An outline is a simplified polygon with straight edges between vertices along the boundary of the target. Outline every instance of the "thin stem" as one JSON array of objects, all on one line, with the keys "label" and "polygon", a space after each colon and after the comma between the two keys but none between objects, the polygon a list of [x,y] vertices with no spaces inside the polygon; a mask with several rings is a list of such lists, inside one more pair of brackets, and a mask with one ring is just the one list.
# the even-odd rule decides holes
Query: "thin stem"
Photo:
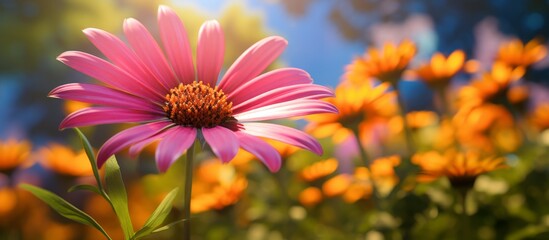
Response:
[{"label": "thin stem", "polygon": [[463,239],[469,239],[470,235],[469,218],[467,214],[467,196],[468,190],[464,189],[459,189],[460,200],[461,206],[461,214],[460,219],[462,231],[462,235]]},{"label": "thin stem", "polygon": [[194,162],[194,151],[195,143],[187,151],[186,161],[185,168],[185,183],[184,190],[185,188],[184,197],[184,202],[183,217],[186,221],[183,221],[183,240],[190,240],[191,238],[190,229],[191,231],[191,217],[190,208],[192,188],[193,160]]},{"label": "thin stem", "polygon": [[351,129],[356,139],[357,147],[358,147],[361,159],[363,162],[365,166],[369,166],[368,156],[366,151],[363,145],[360,137],[359,128],[357,125],[356,127],[352,127],[352,129]]},{"label": "thin stem", "polygon": [[440,103],[440,108],[439,110],[442,116],[444,116],[440,118],[446,117],[450,118],[450,113],[448,103],[446,96],[446,89],[444,88],[437,88],[435,92],[436,92],[438,99],[439,97]]},{"label": "thin stem", "polygon": [[408,120],[407,120],[405,111],[404,106],[404,101],[398,87],[398,82],[396,82],[391,85],[396,93],[397,97],[397,99],[400,110],[399,112],[403,120],[403,127],[404,129],[406,142],[409,155],[412,155],[415,151],[413,143],[412,134],[411,129],[410,131]]}]

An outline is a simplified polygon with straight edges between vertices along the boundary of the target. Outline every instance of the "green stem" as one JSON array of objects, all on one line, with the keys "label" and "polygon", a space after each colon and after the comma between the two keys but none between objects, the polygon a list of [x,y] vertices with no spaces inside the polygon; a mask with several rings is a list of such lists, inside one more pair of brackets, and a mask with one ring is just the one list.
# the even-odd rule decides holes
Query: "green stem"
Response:
[{"label": "green stem", "polygon": [[412,134],[411,130],[410,130],[404,107],[404,101],[401,94],[398,86],[398,82],[396,82],[391,85],[396,93],[397,97],[397,99],[400,110],[399,112],[403,120],[403,127],[404,129],[406,142],[409,155],[411,156],[415,151],[413,143]]},{"label": "green stem", "polygon": [[193,160],[194,162],[194,151],[195,143],[187,150],[185,169],[184,204],[183,213],[183,217],[186,221],[183,221],[183,240],[190,240],[191,238],[190,229],[191,231],[191,215],[190,208],[192,188]]},{"label": "green stem", "polygon": [[443,116],[450,118],[450,113],[448,103],[446,96],[446,89],[444,88],[437,88],[436,91],[437,97],[439,98],[440,102],[440,108],[439,110],[442,116],[441,118],[445,117]]},{"label": "green stem", "polygon": [[467,196],[468,190],[463,189],[459,189],[459,192],[461,204],[461,214],[460,219],[462,231],[462,239],[470,239],[470,236],[469,217],[467,214]]},{"label": "green stem", "polygon": [[360,137],[359,128],[357,125],[356,127],[352,127],[352,129],[351,129],[356,139],[357,147],[358,147],[361,159],[363,161],[364,165],[365,166],[369,166],[368,156],[366,151],[363,145]]}]

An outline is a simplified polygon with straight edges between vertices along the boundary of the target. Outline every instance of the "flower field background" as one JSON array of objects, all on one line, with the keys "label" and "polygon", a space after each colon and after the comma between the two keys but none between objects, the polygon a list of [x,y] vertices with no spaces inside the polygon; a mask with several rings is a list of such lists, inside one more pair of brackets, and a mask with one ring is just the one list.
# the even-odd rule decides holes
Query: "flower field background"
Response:
[{"label": "flower field background", "polygon": [[[203,22],[215,18],[224,30],[225,46],[222,75],[249,46],[268,36],[277,35],[289,40],[287,49],[266,71],[284,67],[296,67],[307,71],[315,83],[332,89],[336,96],[324,99],[338,108],[338,113],[325,113],[272,122],[303,130],[318,139],[324,150],[321,156],[278,141],[266,139],[282,156],[282,167],[274,174],[253,155],[241,149],[229,163],[224,163],[205,147],[195,155],[191,201],[191,239],[549,239],[549,61],[548,55],[549,2],[533,0],[519,1],[430,1],[320,0],[230,1],[62,0],[0,0],[0,142],[0,239],[105,239],[104,235],[94,228],[65,219],[21,186],[29,183],[53,192],[93,217],[113,239],[126,239],[114,210],[100,194],[84,191],[67,191],[76,185],[95,184],[94,174],[77,132],[68,129],[59,132],[59,125],[67,114],[91,106],[86,103],[47,98],[51,90],[65,83],[98,83],[95,79],[68,68],[55,59],[65,51],[77,49],[103,57],[81,31],[92,26],[123,37],[122,22],[129,17],[139,19],[159,42],[161,34],[157,24],[158,5],[168,5],[184,22],[194,54],[198,43],[196,36]],[[133,227],[139,229],[171,190],[184,187],[186,161],[178,160],[165,172],[159,172],[155,163],[155,144],[136,157],[124,150],[116,154],[125,185]],[[184,193],[179,190],[165,223],[176,222],[171,228],[151,235],[143,239],[179,239],[184,210]],[[80,128],[96,152],[113,134],[134,125],[128,123]],[[98,175],[107,175],[103,166]]]}]

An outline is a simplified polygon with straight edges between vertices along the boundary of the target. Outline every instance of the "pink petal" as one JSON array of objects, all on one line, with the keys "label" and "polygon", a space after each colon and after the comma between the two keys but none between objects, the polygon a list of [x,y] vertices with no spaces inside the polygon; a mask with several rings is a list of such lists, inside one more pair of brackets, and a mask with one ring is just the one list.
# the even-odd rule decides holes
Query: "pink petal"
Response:
[{"label": "pink petal", "polygon": [[112,63],[124,70],[138,80],[141,84],[160,96],[163,96],[168,89],[162,86],[158,79],[156,79],[139,58],[127,45],[114,35],[99,29],[89,28],[82,31],[88,38],[106,57],[112,61]]},{"label": "pink petal", "polygon": [[272,36],[263,39],[253,45],[242,54],[240,56],[228,70],[220,82],[219,87],[225,92],[231,92],[239,86],[257,76],[269,66],[285,49],[288,43],[284,38],[276,36]]},{"label": "pink petal", "polygon": [[124,21],[124,32],[130,44],[135,52],[156,78],[159,79],[162,84],[166,89],[170,89],[178,85],[179,83],[156,41],[154,39],[147,29],[138,21],[132,18],[129,18]]},{"label": "pink petal", "polygon": [[235,132],[239,140],[241,147],[245,150],[256,156],[261,161],[268,167],[271,172],[275,172],[279,170],[281,166],[281,157],[277,150],[267,143],[261,139],[257,137],[241,132]]},{"label": "pink petal", "polygon": [[224,127],[218,126],[213,128],[202,128],[202,133],[204,138],[211,148],[215,155],[219,157],[223,163],[226,163],[233,159],[237,153],[239,148],[239,143],[238,139],[232,130],[226,128]]},{"label": "pink petal", "polygon": [[196,138],[197,132],[195,128],[184,127],[180,126],[177,126],[166,130],[170,132],[166,134],[159,144],[156,150],[156,161],[158,169],[162,172],[165,172],[186,150],[192,145]]},{"label": "pink petal", "polygon": [[312,80],[309,74],[303,70],[295,68],[284,68],[280,69],[274,70],[256,77],[235,88],[232,92],[226,92],[228,100],[232,101],[235,105],[256,96],[258,92],[261,93],[269,91],[274,89],[297,84],[305,84],[312,83]]},{"label": "pink petal", "polygon": [[173,124],[169,121],[162,121],[160,122],[154,122],[146,124],[133,127],[122,131],[118,133],[106,141],[100,149],[97,156],[97,161],[98,167],[101,167],[108,158],[126,147],[131,145],[144,139],[154,135]]},{"label": "pink petal", "polygon": [[152,93],[146,86],[144,86],[136,79],[123,70],[112,64],[102,59],[87,53],[76,51],[68,51],[61,54],[57,59],[58,60],[70,67],[91,77],[101,81],[113,87],[130,93],[138,96],[142,96],[158,101],[163,101],[164,96]]},{"label": "pink petal", "polygon": [[60,125],[60,129],[87,126],[107,124],[117,123],[140,122],[159,120],[165,118],[165,116],[161,114],[120,108],[108,107],[88,107],[72,113],[63,120]]},{"label": "pink petal", "polygon": [[133,144],[129,149],[129,153],[130,157],[135,158],[136,158],[141,151],[150,144],[163,138],[166,134],[170,132],[171,131],[163,131],[156,134]]},{"label": "pink petal", "polygon": [[183,24],[175,12],[167,6],[160,6],[158,12],[158,20],[161,36],[166,53],[177,76],[182,83],[192,83],[195,79],[195,75],[191,49],[187,35]]},{"label": "pink petal", "polygon": [[236,114],[257,108],[278,103],[286,102],[299,99],[320,99],[328,97],[333,97],[334,95],[331,90],[323,86],[311,84],[301,84],[297,85],[293,85],[279,88],[266,92],[256,92],[252,89],[248,92],[253,92],[258,95],[232,107],[233,108],[233,113]]},{"label": "pink petal", "polygon": [[244,127],[242,131],[251,135],[268,138],[283,142],[305,149],[309,150],[319,155],[322,155],[323,151],[321,146],[316,139],[305,133],[296,129],[280,125],[267,123],[243,123]]},{"label": "pink petal", "polygon": [[216,85],[219,73],[222,67],[225,49],[224,35],[218,22],[214,20],[211,20],[204,23],[199,30],[199,34],[197,50],[197,63],[198,81],[202,81],[206,84],[208,84],[212,87]]},{"label": "pink petal", "polygon": [[92,84],[78,83],[71,83],[69,84],[61,85],[51,91],[48,96],[50,97],[73,100],[77,101],[114,107],[153,112],[158,113],[163,113],[162,107],[153,103],[148,100],[113,89],[106,87]]},{"label": "pink petal", "polygon": [[330,103],[319,100],[301,99],[290,101],[270,105],[254,109],[234,115],[237,120],[243,122],[252,121],[256,121],[269,120],[293,117],[303,116],[312,114],[325,113],[336,113],[338,112],[336,107]]}]

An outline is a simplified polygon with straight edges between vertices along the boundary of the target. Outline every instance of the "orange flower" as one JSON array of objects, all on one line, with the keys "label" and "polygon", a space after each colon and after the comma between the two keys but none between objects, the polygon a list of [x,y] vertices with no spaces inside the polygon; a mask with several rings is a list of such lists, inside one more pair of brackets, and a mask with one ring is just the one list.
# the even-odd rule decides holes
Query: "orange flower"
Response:
[{"label": "orange flower", "polygon": [[202,212],[210,210],[219,210],[236,203],[240,198],[247,186],[247,181],[244,176],[236,172],[235,168],[228,164],[222,164],[218,159],[211,159],[202,163],[196,170],[196,174],[193,180],[191,203],[191,212],[194,213]]},{"label": "orange flower", "polygon": [[533,124],[536,128],[540,130],[544,130],[549,128],[549,103],[541,103],[543,104],[539,104],[531,114],[530,119]]},{"label": "orange flower", "polygon": [[311,182],[334,173],[337,169],[338,165],[338,161],[334,158],[331,158],[323,161],[317,162],[303,169],[300,173],[300,177],[306,181]]},{"label": "orange flower", "polygon": [[[438,121],[438,116],[435,112],[429,111],[414,111],[406,113],[406,118],[408,126],[412,129],[420,129],[429,126],[435,125]],[[403,127],[402,116],[395,116],[390,119],[389,123],[389,127],[392,132],[397,134],[403,131]]]},{"label": "orange flower", "polygon": [[354,130],[366,135],[369,129],[378,123],[383,122],[384,119],[394,114],[396,111],[394,92],[387,92],[389,85],[383,84],[375,86],[366,83],[360,85],[340,84],[335,91],[336,97],[327,99],[327,101],[335,105],[339,110],[339,114],[315,114],[306,118],[311,122],[306,128],[307,131],[320,138],[331,136],[335,143],[340,143],[352,135]]},{"label": "orange flower", "polygon": [[0,140],[0,172],[8,173],[12,171],[19,166],[29,160],[30,152],[32,147],[30,142],[25,140],[19,141],[15,139],[9,139],[4,141]]},{"label": "orange flower", "polygon": [[[369,77],[374,77],[383,82],[388,82],[393,84],[400,80],[402,74],[416,53],[416,47],[414,43],[408,40],[404,40],[397,46],[391,43],[386,43],[381,50],[374,48],[370,48],[366,54],[361,58],[357,59],[347,68],[351,76],[350,79],[356,81],[361,81]],[[362,78],[358,76],[364,76]]]},{"label": "orange flower", "polygon": [[420,78],[428,85],[433,88],[444,88],[448,85],[451,78],[452,78],[463,68],[465,60],[465,53],[461,50],[456,50],[446,57],[441,53],[436,53],[433,55],[429,64],[422,64],[416,71]]},{"label": "orange flower", "polygon": [[501,103],[508,100],[509,88],[511,87],[511,83],[518,81],[523,76],[525,72],[524,68],[519,67],[515,68],[509,66],[501,62],[494,63],[490,72],[483,74],[481,78],[462,88],[460,90],[458,94],[459,104],[461,106],[469,104],[476,105],[486,102]]},{"label": "orange flower", "polygon": [[373,189],[370,172],[367,167],[357,167],[353,175],[347,174],[341,174],[334,177],[330,179],[323,184],[322,189],[325,195],[329,197],[342,196],[344,201],[349,203],[353,203],[361,199],[366,199],[370,198],[373,192]]},{"label": "orange flower", "polygon": [[461,145],[468,149],[482,149],[483,151],[490,152],[497,150],[505,152],[511,152],[517,149],[522,140],[521,136],[515,125],[515,122],[510,112],[502,106],[494,104],[487,103],[476,106],[468,106],[460,108],[453,119],[453,127],[456,131],[456,135]]},{"label": "orange flower", "polygon": [[91,106],[91,104],[83,102],[69,100],[64,103],[64,110],[66,114],[69,114],[76,111],[86,108]]},{"label": "orange flower", "polygon": [[432,151],[417,153],[412,157],[412,162],[420,167],[422,171],[418,177],[418,181],[423,182],[428,182],[433,181],[442,177],[447,177],[453,187],[460,188],[471,188],[479,175],[505,167],[504,158],[491,156],[484,156],[476,151],[458,152],[454,150],[448,150],[443,153]]},{"label": "orange flower", "polygon": [[501,43],[496,57],[497,61],[500,61],[514,67],[527,67],[541,60],[546,57],[547,53],[547,47],[543,45],[540,39],[533,39],[525,45],[523,43],[520,39],[514,39],[510,41],[502,44]]},{"label": "orange flower", "polygon": [[41,160],[41,164],[47,168],[59,174],[67,176],[76,177],[90,176],[93,174],[91,166],[87,156],[84,150],[81,150],[77,152],[66,146],[56,143],[52,143],[47,147],[42,148],[39,152]]},{"label": "orange flower", "polygon": [[301,191],[301,192],[298,197],[299,202],[303,205],[308,207],[313,206],[317,204],[322,200],[323,196],[321,190],[315,187],[309,187]]},{"label": "orange flower", "polygon": [[387,157],[379,158],[373,161],[370,167],[372,179],[375,186],[377,192],[384,196],[390,193],[394,187],[398,183],[399,179],[394,170],[394,168],[400,164],[401,160],[400,156],[396,155]]}]

